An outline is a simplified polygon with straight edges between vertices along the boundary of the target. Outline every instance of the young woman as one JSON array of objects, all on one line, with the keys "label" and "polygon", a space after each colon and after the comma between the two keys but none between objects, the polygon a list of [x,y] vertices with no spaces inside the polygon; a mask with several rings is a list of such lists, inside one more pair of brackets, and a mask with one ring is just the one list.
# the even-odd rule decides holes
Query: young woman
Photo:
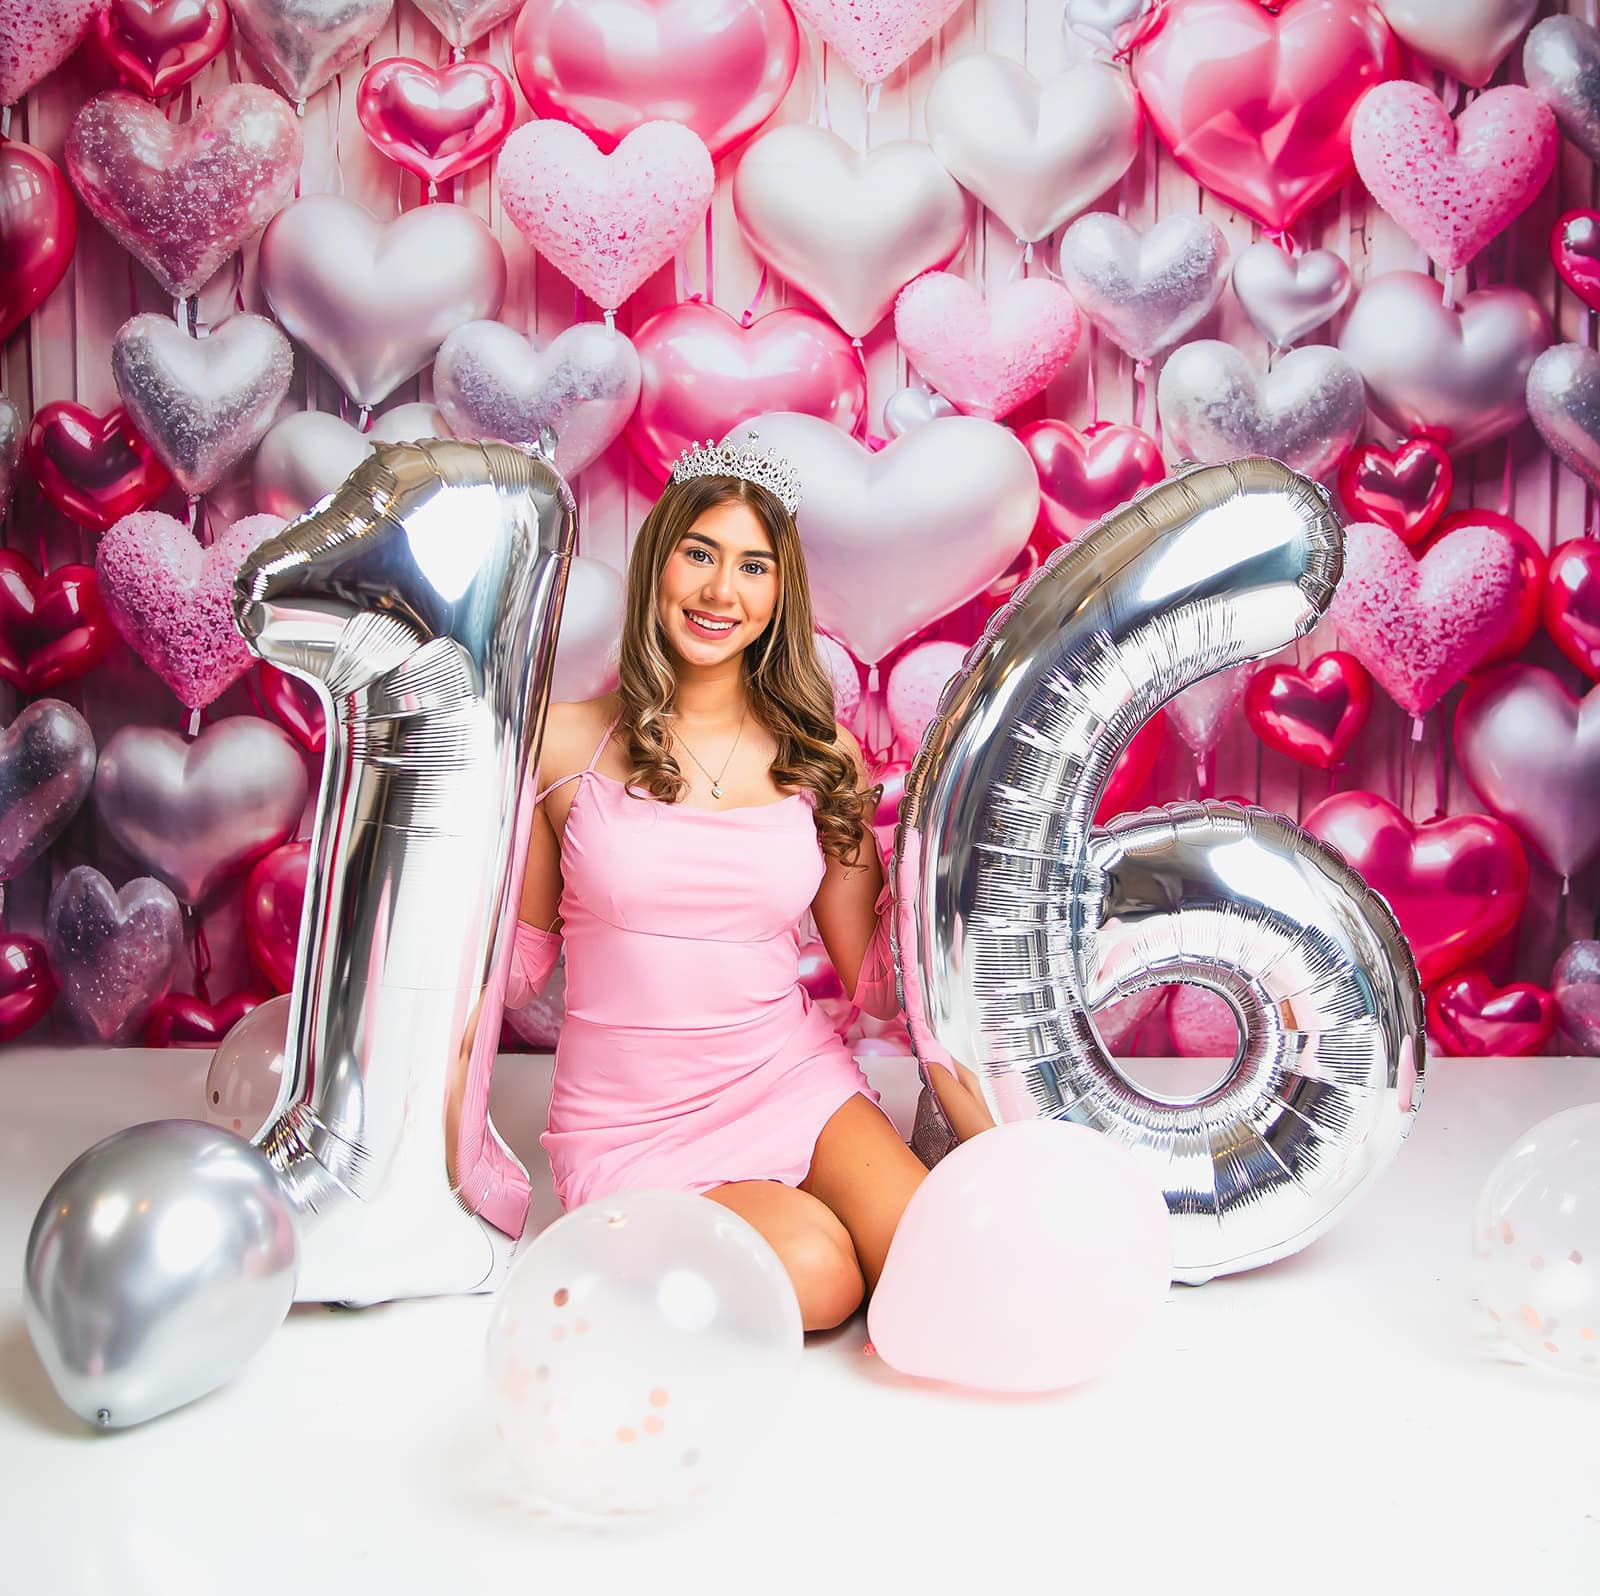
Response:
[{"label": "young woman", "polygon": [[817,660],[804,557],[792,518],[799,492],[791,468],[767,454],[688,450],[642,525],[630,559],[617,691],[597,700],[549,706],[508,1004],[540,989],[566,940],[567,992],[545,1146],[564,1208],[616,1191],[653,1187],[701,1192],[747,1219],[779,1253],[795,1285],[807,1330],[841,1324],[876,1282],[900,1215],[926,1171],[893,1128],[845,1045],[798,981],[799,923],[808,909],[845,988],[864,1010],[888,1019],[897,1010],[888,923],[891,905],[871,825],[876,802],[855,737],[835,722],[832,689]]}]

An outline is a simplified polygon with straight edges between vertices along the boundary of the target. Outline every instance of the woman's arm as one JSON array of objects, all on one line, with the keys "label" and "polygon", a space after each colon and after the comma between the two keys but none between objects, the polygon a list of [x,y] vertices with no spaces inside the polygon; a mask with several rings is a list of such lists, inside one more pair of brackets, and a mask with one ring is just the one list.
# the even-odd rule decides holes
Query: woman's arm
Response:
[{"label": "woman's arm", "polygon": [[[562,890],[559,839],[543,799],[536,806],[530,826],[506,998],[507,1008],[520,1008],[544,989],[559,958],[562,945],[559,907]],[[528,774],[538,792],[550,779],[545,772],[560,770],[568,752],[563,745],[570,740],[566,705],[550,705],[538,767]]]}]

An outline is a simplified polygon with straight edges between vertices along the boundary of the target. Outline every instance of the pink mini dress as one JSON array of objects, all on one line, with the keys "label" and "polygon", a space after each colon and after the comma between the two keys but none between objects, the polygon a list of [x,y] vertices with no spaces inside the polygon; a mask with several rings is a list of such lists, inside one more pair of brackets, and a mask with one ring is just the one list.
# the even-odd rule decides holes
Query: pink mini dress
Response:
[{"label": "pink mini dress", "polygon": [[621,1191],[649,1188],[701,1192],[729,1181],[772,1180],[797,1186],[808,1173],[818,1136],[833,1113],[856,1093],[879,1102],[844,1043],[799,981],[800,925],[824,877],[825,861],[813,823],[814,796],[807,788],[767,804],[712,811],[657,801],[594,769],[614,729],[609,727],[585,770],[563,779],[579,781],[561,840],[563,887],[560,904],[567,961],[566,1016],[558,1042],[547,1130],[541,1138],[564,1210]]}]

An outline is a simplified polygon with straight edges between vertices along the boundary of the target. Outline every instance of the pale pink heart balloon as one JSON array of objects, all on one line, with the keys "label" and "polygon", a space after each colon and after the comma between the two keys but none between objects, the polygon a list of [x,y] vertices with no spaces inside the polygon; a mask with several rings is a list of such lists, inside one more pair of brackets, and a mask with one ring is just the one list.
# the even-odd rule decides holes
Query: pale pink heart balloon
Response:
[{"label": "pale pink heart balloon", "polygon": [[0,0],[0,105],[11,106],[59,66],[78,48],[92,26],[95,16],[106,7],[107,0]]},{"label": "pale pink heart balloon", "polygon": [[281,530],[285,522],[277,515],[252,515],[233,524],[208,548],[203,548],[180,521],[158,512],[137,512],[121,519],[102,537],[95,558],[100,591],[107,613],[129,644],[187,706],[197,710],[212,702],[248,669],[254,660],[235,626],[232,603],[234,578],[243,559],[265,538]]},{"label": "pale pink heart balloon", "polygon": [[1493,526],[1464,527],[1443,537],[1418,561],[1396,533],[1373,523],[1354,523],[1346,529],[1344,576],[1328,612],[1343,642],[1399,704],[1414,716],[1422,716],[1499,642],[1517,600],[1522,576],[1517,545]]},{"label": "pale pink heart balloon", "polygon": [[169,123],[161,110],[131,92],[111,91],[92,98],[74,117],[66,142],[66,164],[74,186],[88,208],[122,246],[143,262],[172,297],[188,296],[202,288],[232,254],[257,233],[290,198],[299,174],[302,140],[293,111],[282,98],[258,84],[232,84],[209,96],[185,123]]},{"label": "pale pink heart balloon", "polygon": [[1204,678],[1178,694],[1166,707],[1167,716],[1192,751],[1202,756],[1214,749],[1230,723],[1237,722],[1241,703],[1258,662],[1248,661]]},{"label": "pale pink heart balloon", "polygon": [[925,730],[936,714],[940,696],[949,680],[959,668],[967,650],[956,642],[931,642],[917,646],[898,659],[889,674],[886,696],[887,709],[897,744],[904,757],[912,758],[920,747]]},{"label": "pale pink heart balloon", "polygon": [[857,666],[849,651],[836,640],[818,631],[814,636],[819,661],[833,688],[836,720],[853,730],[862,699],[861,682]]},{"label": "pale pink heart balloon", "polygon": [[650,318],[633,337],[641,368],[639,403],[627,425],[628,440],[647,469],[664,482],[680,452],[698,440],[721,437],[743,420],[780,409],[815,415],[851,434],[859,433],[867,412],[867,379],[861,352],[832,324],[811,310],[797,307],[775,310],[745,326],[725,311],[697,300],[671,305]]},{"label": "pale pink heart balloon", "polygon": [[563,122],[539,121],[524,125],[507,141],[499,160],[499,189],[505,211],[539,252],[603,309],[614,310],[673,256],[703,217],[714,188],[713,163],[702,139],[689,128],[667,121],[645,123],[626,135],[611,155],[603,155],[585,134]]},{"label": "pale pink heart balloon", "polygon": [[1490,89],[1469,104],[1453,122],[1438,96],[1418,83],[1394,81],[1377,85],[1362,98],[1352,125],[1352,150],[1359,175],[1379,204],[1447,271],[1469,261],[1531,203],[1553,172],[1559,141],[1555,117],[1548,105],[1529,89],[1509,85]]},{"label": "pale pink heart balloon", "polygon": [[1107,1135],[1063,1121],[1044,1119],[997,1125],[960,1144],[933,1168],[904,1211],[869,1308],[868,1329],[877,1355],[901,1373],[989,1390],[1022,1392],[1060,1389],[1100,1374],[1125,1354],[1168,1293],[1172,1258],[1171,1225],[1162,1188],[1131,1151]]},{"label": "pale pink heart balloon", "polygon": [[955,11],[962,0],[790,0],[794,8],[865,84],[881,82],[938,31]]},{"label": "pale pink heart balloon", "polygon": [[966,280],[948,272],[930,272],[909,283],[896,300],[894,318],[896,337],[912,363],[947,398],[965,413],[996,420],[1041,391],[1069,360],[1080,337],[1080,317],[1071,297],[1057,284],[1043,278],[1025,278],[997,289],[987,299]]},{"label": "pale pink heart balloon", "polygon": [[597,559],[575,556],[570,564],[558,638],[551,695],[556,701],[573,702],[600,696],[616,687],[625,595],[622,575],[613,567]]}]

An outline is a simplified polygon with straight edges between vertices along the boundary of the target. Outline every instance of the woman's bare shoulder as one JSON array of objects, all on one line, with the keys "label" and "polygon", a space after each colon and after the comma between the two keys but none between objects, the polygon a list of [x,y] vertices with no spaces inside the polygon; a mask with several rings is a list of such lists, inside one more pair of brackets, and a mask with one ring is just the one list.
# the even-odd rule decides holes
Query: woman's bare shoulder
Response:
[{"label": "woman's bare shoulder", "polygon": [[553,701],[549,704],[539,762],[540,788],[545,787],[586,767],[597,743],[616,714],[618,706],[617,694],[612,693],[584,701]]}]

